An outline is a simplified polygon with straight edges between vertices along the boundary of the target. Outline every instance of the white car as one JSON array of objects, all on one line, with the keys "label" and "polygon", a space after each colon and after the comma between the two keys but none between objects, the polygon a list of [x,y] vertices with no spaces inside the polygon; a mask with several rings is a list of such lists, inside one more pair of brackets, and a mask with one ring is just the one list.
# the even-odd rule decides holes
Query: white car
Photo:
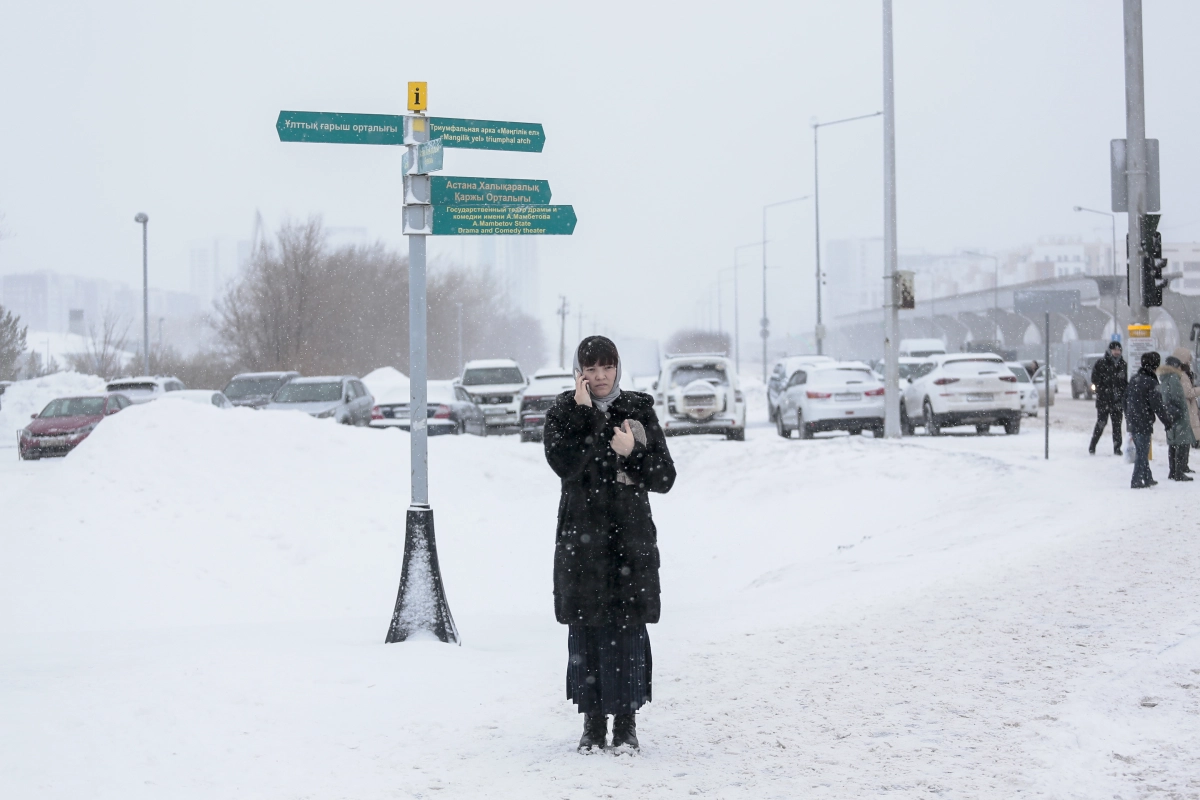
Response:
[{"label": "white car", "polygon": [[876,438],[882,438],[884,429],[884,384],[867,364],[860,362],[836,362],[832,364],[814,364],[796,370],[790,378],[781,397],[776,419],[777,433],[787,439],[794,430],[799,432],[799,439],[811,439],[819,431],[845,430],[858,435],[870,429]]},{"label": "white car", "polygon": [[918,425],[924,426],[927,435],[939,436],[944,426],[975,425],[978,434],[986,434],[991,425],[1003,425],[1007,435],[1019,433],[1022,413],[1017,379],[999,355],[961,353],[929,356],[930,368],[918,377],[908,379],[902,386],[901,409],[901,424],[905,434],[912,435]]},{"label": "white car", "polygon": [[767,385],[768,421],[775,421],[778,404],[790,378],[800,367],[821,364],[835,364],[837,359],[822,355],[802,355],[781,358],[773,365]]},{"label": "white car", "polygon": [[222,409],[229,409],[234,407],[232,403],[223,392],[211,390],[179,390],[166,395],[163,399],[188,401],[194,403],[213,406]]},{"label": "white car", "polygon": [[109,382],[106,386],[106,391],[110,393],[116,392],[122,394],[135,404],[145,403],[162,397],[165,393],[186,390],[185,386],[179,379],[172,377],[148,376],[122,378]]},{"label": "white car", "polygon": [[663,361],[658,379],[653,385],[656,413],[666,435],[702,433],[724,434],[730,440],[743,441],[745,437],[746,404],[732,360],[720,354],[689,354],[669,356]]},{"label": "white car", "polygon": [[1029,417],[1037,417],[1040,395],[1038,386],[1032,381],[1026,368],[1020,362],[1006,362],[1007,367],[1017,379],[1018,388],[1022,413]]},{"label": "white car", "polygon": [[567,391],[573,391],[575,387],[574,373],[569,369],[565,370],[556,367],[539,369],[522,395],[520,410],[521,427],[520,438],[522,442],[542,441],[546,413],[560,393]]},{"label": "white car", "polygon": [[510,359],[469,360],[465,365],[462,375],[454,384],[466,390],[471,401],[482,409],[487,427],[508,427],[515,431],[519,427],[521,397],[528,384],[528,379],[524,376],[518,363]]},{"label": "white car", "polygon": [[[1051,406],[1055,404],[1058,388],[1058,376],[1056,371],[1051,366],[1050,371],[1050,392],[1048,401]],[[1038,386],[1041,394],[1045,395],[1045,383],[1046,379],[1045,372],[1046,368],[1044,365],[1036,372],[1032,378],[1033,383]],[[1045,406],[1046,402],[1045,398],[1039,397],[1039,406]]]}]

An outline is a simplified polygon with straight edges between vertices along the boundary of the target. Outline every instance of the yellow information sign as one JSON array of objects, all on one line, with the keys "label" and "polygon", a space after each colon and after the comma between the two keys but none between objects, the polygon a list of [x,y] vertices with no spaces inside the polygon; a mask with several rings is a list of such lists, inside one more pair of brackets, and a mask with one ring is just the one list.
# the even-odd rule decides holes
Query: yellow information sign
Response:
[{"label": "yellow information sign", "polygon": [[426,110],[427,104],[427,82],[408,82],[408,110],[413,111],[422,111]]},{"label": "yellow information sign", "polygon": [[1147,339],[1151,338],[1152,326],[1148,325],[1131,324],[1127,327],[1129,339]]}]

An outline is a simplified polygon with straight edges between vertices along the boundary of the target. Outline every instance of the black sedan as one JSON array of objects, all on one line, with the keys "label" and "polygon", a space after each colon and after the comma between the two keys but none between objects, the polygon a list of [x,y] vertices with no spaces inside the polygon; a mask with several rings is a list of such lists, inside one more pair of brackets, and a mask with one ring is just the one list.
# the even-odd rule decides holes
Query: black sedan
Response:
[{"label": "black sedan", "polygon": [[[467,433],[483,436],[487,434],[483,411],[470,400],[464,389],[453,386],[452,381],[428,381],[427,386],[427,421],[429,435],[453,434],[457,435]],[[377,403],[372,411],[371,427],[380,428],[394,427],[404,430],[410,429],[409,401],[407,397],[401,398],[391,397]]]}]

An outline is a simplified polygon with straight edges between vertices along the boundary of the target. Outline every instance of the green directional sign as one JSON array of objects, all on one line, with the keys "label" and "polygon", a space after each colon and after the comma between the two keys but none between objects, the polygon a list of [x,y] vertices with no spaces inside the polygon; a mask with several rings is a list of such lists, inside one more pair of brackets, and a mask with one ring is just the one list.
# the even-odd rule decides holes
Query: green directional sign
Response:
[{"label": "green directional sign", "polygon": [[454,205],[433,205],[432,235],[571,235],[577,222],[572,205],[535,205],[521,206],[487,205],[462,206]]},{"label": "green directional sign", "polygon": [[515,205],[548,204],[552,197],[548,181],[536,180],[441,176],[435,176],[430,179],[431,196],[429,202],[438,205]]},{"label": "green directional sign", "polygon": [[311,142],[388,145],[404,145],[403,116],[390,115],[289,111],[280,111],[276,126],[280,140],[286,142]]},{"label": "green directional sign", "polygon": [[446,148],[460,148],[533,152],[541,152],[545,143],[545,134],[541,124],[434,117],[430,117],[430,138],[443,138]]}]

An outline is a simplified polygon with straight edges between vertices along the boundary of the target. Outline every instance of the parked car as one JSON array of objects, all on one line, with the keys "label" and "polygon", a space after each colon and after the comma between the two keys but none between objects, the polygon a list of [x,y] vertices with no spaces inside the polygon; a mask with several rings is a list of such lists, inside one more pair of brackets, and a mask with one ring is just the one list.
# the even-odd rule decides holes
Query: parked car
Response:
[{"label": "parked car", "polygon": [[245,406],[258,409],[265,406],[280,387],[292,379],[299,377],[299,373],[295,371],[243,373],[234,376],[224,388],[223,393],[234,406]]},{"label": "parked car", "polygon": [[520,409],[521,428],[519,437],[522,442],[542,441],[546,413],[558,395],[565,391],[573,391],[575,387],[573,371],[556,368],[543,368],[535,373],[530,383],[522,395]]},{"label": "parked car", "polygon": [[997,354],[956,354],[931,356],[932,368],[921,376],[902,383],[901,412],[901,427],[906,434],[912,435],[917,425],[924,426],[927,435],[938,436],[946,426],[975,425],[978,434],[986,434],[991,425],[1003,425],[1006,434],[1019,434],[1022,413],[1017,379]]},{"label": "parked car", "polygon": [[163,399],[188,401],[194,403],[213,406],[222,409],[229,409],[235,407],[223,392],[211,390],[182,390],[165,395]]},{"label": "parked car", "polygon": [[1073,400],[1082,397],[1088,400],[1093,400],[1095,389],[1091,382],[1092,371],[1097,361],[1105,357],[1105,353],[1092,353],[1079,357],[1071,374],[1071,393]]},{"label": "parked car", "polygon": [[1037,417],[1040,397],[1039,387],[1035,385],[1024,365],[1019,362],[1006,362],[1006,366],[1017,380],[1021,409],[1024,415],[1030,417]]},{"label": "parked car", "polygon": [[[925,358],[905,357],[900,357],[898,360],[898,374],[902,387],[907,379],[918,377],[933,369],[934,363]],[[879,370],[876,370],[877,374],[881,374]]]},{"label": "parked car", "polygon": [[722,355],[708,354],[670,355],[663,361],[659,378],[653,385],[656,411],[665,433],[669,435],[710,433],[723,434],[730,440],[743,441],[745,437],[746,404],[732,360]]},{"label": "parked car", "polygon": [[[427,427],[429,435],[468,433],[483,436],[487,434],[484,413],[470,398],[465,390],[449,381],[427,381]],[[410,429],[410,400],[391,397],[390,402],[378,402],[372,410],[371,426],[378,428],[398,428],[406,431]]]},{"label": "parked car", "polygon": [[65,456],[83,441],[105,417],[112,415],[132,404],[130,399],[121,394],[110,394],[59,398],[52,401],[38,414],[32,415],[32,421],[20,433],[18,443],[19,458],[23,460],[34,460],[47,456]]},{"label": "parked car", "polygon": [[1043,366],[1036,371],[1031,380],[1035,385],[1039,387],[1039,406],[1044,407],[1048,404],[1054,405],[1058,389],[1058,377],[1056,372],[1051,366],[1050,371],[1050,391],[1048,399],[1045,395],[1045,373],[1046,367]]},{"label": "parked car", "polygon": [[884,430],[884,384],[869,366],[862,362],[836,362],[832,364],[816,364],[803,367],[792,374],[782,395],[776,419],[777,433],[787,439],[795,429],[801,439],[811,439],[816,432],[842,430],[857,434],[870,429],[876,438],[882,438]]},{"label": "parked car", "polygon": [[515,432],[519,427],[520,421],[519,415],[521,396],[528,383],[517,362],[510,359],[471,360],[465,364],[462,376],[454,383],[466,391],[471,401],[482,408],[488,428],[508,428]]},{"label": "parked car", "polygon": [[178,378],[157,376],[143,376],[117,379],[106,384],[106,391],[110,393],[120,393],[135,404],[145,403],[162,397],[165,393],[186,390],[185,386]]},{"label": "parked car", "polygon": [[776,419],[776,412],[780,398],[785,390],[790,377],[802,366],[820,364],[831,364],[836,363],[836,359],[822,355],[785,356],[774,363],[767,384],[768,421],[773,423]]},{"label": "parked car", "polygon": [[370,424],[374,399],[360,380],[352,376],[319,376],[294,378],[280,387],[267,405],[263,406],[263,410],[298,410],[320,419],[332,419],[341,424],[365,426]]}]

